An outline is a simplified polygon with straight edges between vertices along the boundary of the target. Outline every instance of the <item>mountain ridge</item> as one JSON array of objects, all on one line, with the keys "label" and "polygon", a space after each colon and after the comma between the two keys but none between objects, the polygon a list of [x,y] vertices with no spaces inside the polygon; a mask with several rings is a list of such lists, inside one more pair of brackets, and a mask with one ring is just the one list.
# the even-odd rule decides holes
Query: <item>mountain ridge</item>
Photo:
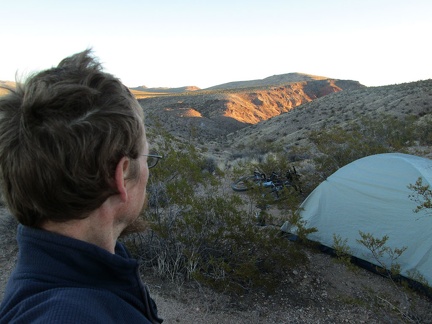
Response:
[{"label": "mountain ridge", "polygon": [[216,85],[202,89],[196,86],[186,86],[170,88],[171,87],[146,87],[145,85],[134,87],[130,87],[131,90],[155,93],[174,93],[189,92],[203,90],[239,89],[245,88],[282,85],[288,83],[308,81],[325,80],[327,79],[332,80],[339,80],[333,78],[298,72],[292,72],[288,73],[274,75],[261,79],[237,81],[233,81]]},{"label": "mountain ridge", "polygon": [[291,110],[296,107],[324,96],[349,89],[366,88],[357,81],[324,79],[287,83],[283,85],[265,85],[246,88],[234,88],[206,90],[167,96],[154,96],[138,100],[146,114],[148,123],[152,125],[152,120],[156,121],[169,132],[184,138],[188,137],[191,129],[204,139],[214,139],[236,131],[240,129],[263,121]]},{"label": "mountain ridge", "polygon": [[139,91],[154,93],[174,93],[189,92],[201,90],[199,87],[193,86],[186,86],[173,88],[167,87],[157,87],[149,88],[145,86],[140,86],[136,87],[132,87],[128,89]]},{"label": "mountain ridge", "polygon": [[297,72],[292,72],[290,73],[280,74],[271,76],[261,79],[241,81],[236,81],[225,83],[218,85],[206,88],[205,90],[227,89],[244,88],[264,86],[275,86],[284,84],[288,83],[319,80],[332,79],[328,77],[320,76]]}]

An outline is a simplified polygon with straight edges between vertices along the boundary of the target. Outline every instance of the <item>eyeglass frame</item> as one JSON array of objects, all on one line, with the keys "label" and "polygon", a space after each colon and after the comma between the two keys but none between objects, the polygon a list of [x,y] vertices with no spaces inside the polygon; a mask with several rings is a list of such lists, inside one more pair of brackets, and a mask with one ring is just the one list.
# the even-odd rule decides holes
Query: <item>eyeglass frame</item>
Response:
[{"label": "eyeglass frame", "polygon": [[154,167],[158,164],[159,160],[163,158],[163,156],[162,155],[154,154],[141,154],[141,156],[152,157],[150,158],[155,158],[155,162],[156,161],[153,165],[148,165],[148,159],[147,162],[148,168],[150,169]]}]

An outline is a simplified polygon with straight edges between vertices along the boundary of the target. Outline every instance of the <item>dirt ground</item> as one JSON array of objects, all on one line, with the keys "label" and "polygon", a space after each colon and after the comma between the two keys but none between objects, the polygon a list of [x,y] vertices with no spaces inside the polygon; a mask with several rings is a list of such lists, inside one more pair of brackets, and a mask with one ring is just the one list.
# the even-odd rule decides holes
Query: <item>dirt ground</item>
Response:
[{"label": "dirt ground", "polygon": [[205,322],[209,324],[218,323],[432,323],[432,301],[426,298],[397,286],[387,279],[363,269],[349,269],[344,265],[337,263],[331,256],[320,253],[310,253],[311,265],[306,269],[293,271],[295,279],[283,280],[277,292],[270,296],[258,292],[236,298],[221,295],[192,283],[183,285],[164,283],[150,277],[144,277],[158,305],[160,314],[168,323],[188,323]]},{"label": "dirt ground", "polygon": [[[143,279],[149,287],[152,295],[158,306],[160,316],[168,323],[283,323],[432,323],[432,301],[424,296],[406,290],[387,279],[360,268],[353,270],[342,264],[338,263],[329,255],[320,252],[308,251],[309,265],[301,269],[293,270],[290,278],[281,278],[281,285],[273,295],[269,295],[257,292],[235,297],[214,292],[194,282],[178,282],[174,283],[158,279],[149,274],[143,274]],[[17,250],[14,240],[15,234],[10,223],[3,221],[8,212],[0,208],[1,225],[0,230],[0,300],[2,300],[5,284],[14,266]]]}]

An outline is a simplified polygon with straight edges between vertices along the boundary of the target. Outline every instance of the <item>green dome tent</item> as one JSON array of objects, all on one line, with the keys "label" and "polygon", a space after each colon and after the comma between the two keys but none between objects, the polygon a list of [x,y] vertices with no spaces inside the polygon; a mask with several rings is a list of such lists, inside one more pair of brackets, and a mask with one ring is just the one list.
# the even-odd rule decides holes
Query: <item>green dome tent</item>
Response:
[{"label": "green dome tent", "polygon": [[[357,241],[361,239],[360,232],[371,234],[375,238],[383,238],[386,234],[389,238],[385,245],[391,249],[407,247],[407,248],[396,261],[400,266],[401,275],[414,280],[418,279],[417,274],[427,281],[428,285],[432,287],[432,214],[424,211],[415,214],[414,209],[419,205],[408,197],[414,192],[407,186],[415,184],[420,176],[424,185],[432,185],[432,160],[411,155],[394,153],[369,156],[355,161],[341,168],[319,185],[307,198],[301,206],[300,213],[307,227],[315,227],[319,231],[309,234],[308,238],[330,248],[334,246],[334,234],[346,241],[352,255],[357,258],[379,266],[376,260],[368,249]],[[384,255],[382,261],[389,270],[391,266],[391,257]],[[281,229],[295,234],[295,229],[290,231],[288,222]]]}]

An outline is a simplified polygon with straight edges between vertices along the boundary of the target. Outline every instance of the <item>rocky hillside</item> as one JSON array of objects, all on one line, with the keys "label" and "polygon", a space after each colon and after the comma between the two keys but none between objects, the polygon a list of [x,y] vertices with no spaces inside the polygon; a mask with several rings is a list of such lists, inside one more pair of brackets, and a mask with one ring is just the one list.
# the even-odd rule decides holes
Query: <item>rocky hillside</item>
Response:
[{"label": "rocky hillside", "polygon": [[9,81],[0,81],[0,96],[3,95],[7,94],[9,92],[3,88],[1,87],[6,87],[8,88],[13,87],[11,88],[15,87],[15,82]]},{"label": "rocky hillside", "polygon": [[275,143],[285,147],[293,145],[298,145],[305,141],[309,131],[339,125],[343,125],[363,116],[375,118],[386,114],[398,116],[415,116],[419,120],[427,120],[432,112],[432,79],[423,81],[378,87],[372,87],[343,91],[319,98],[298,107],[288,112],[259,123],[239,130],[229,135],[229,145],[234,147],[238,145],[245,146],[251,145],[258,141]]},{"label": "rocky hillside", "polygon": [[366,88],[357,81],[325,79],[307,81],[293,82],[279,85],[259,86],[247,88],[238,88],[195,91],[178,95],[160,96],[142,99],[140,103],[148,117],[147,122],[150,127],[157,123],[173,135],[184,138],[189,138],[192,132],[203,141],[218,138],[223,138],[228,134],[287,112],[294,108],[327,95],[349,89],[361,89]]}]

